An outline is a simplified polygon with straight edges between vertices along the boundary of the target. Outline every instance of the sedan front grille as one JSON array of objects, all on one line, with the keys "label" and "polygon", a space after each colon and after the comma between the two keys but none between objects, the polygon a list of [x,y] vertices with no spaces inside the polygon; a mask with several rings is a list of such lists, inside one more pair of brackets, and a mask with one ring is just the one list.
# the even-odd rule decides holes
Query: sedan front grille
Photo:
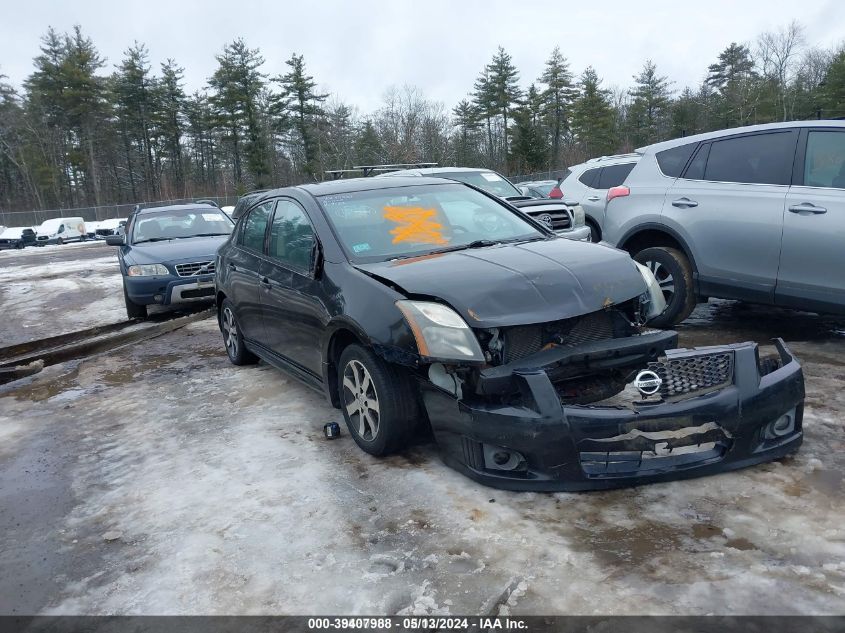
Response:
[{"label": "sedan front grille", "polygon": [[175,267],[178,275],[182,277],[206,274],[210,274],[215,272],[215,265],[214,261],[206,261],[204,262],[200,262],[176,264]]},{"label": "sedan front grille", "polygon": [[649,363],[648,368],[656,373],[660,377],[662,382],[659,391],[661,397],[666,398],[710,391],[723,387],[730,383],[733,377],[733,354],[728,352],[712,354],[703,354],[674,359],[670,358],[657,362]]}]

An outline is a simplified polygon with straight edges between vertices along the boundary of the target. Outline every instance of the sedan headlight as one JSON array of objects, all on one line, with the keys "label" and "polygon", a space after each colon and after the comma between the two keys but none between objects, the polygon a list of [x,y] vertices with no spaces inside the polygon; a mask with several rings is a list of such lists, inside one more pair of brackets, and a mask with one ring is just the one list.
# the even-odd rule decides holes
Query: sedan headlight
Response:
[{"label": "sedan headlight", "polygon": [[461,361],[484,362],[484,357],[477,339],[465,321],[452,309],[439,303],[418,301],[400,300],[395,303],[406,319],[415,337],[420,355],[432,359]]},{"label": "sedan headlight", "polygon": [[580,204],[577,204],[571,207],[573,215],[573,226],[583,226],[585,223],[585,213],[583,209]]},{"label": "sedan headlight", "polygon": [[148,264],[146,265],[137,265],[129,266],[127,272],[128,276],[165,276],[170,274],[169,270],[162,264]]},{"label": "sedan headlight", "polygon": [[648,290],[647,294],[649,299],[648,308],[643,317],[647,320],[651,319],[661,314],[666,309],[666,302],[659,284],[651,270],[637,262],[634,262],[641,274],[647,286]]}]

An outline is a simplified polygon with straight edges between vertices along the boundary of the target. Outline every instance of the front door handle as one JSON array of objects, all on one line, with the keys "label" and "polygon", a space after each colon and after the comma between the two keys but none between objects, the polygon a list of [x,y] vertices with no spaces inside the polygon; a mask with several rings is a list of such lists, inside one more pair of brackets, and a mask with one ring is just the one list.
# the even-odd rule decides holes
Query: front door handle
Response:
[{"label": "front door handle", "polygon": [[827,212],[826,208],[818,206],[808,202],[803,203],[791,206],[788,209],[790,212],[798,214],[804,213],[819,214],[823,214]]},{"label": "front door handle", "polygon": [[679,208],[688,208],[697,207],[698,205],[697,201],[691,200],[685,197],[672,201],[672,206]]},{"label": "front door handle", "polygon": [[601,197],[599,196],[591,196],[586,199],[589,201],[596,202],[601,200]]},{"label": "front door handle", "polygon": [[268,277],[265,276],[260,278],[260,283],[269,290],[270,289],[272,285]]},{"label": "front door handle", "polygon": [[237,269],[236,265],[233,263],[229,262],[227,265],[227,268],[231,271],[236,271]]}]

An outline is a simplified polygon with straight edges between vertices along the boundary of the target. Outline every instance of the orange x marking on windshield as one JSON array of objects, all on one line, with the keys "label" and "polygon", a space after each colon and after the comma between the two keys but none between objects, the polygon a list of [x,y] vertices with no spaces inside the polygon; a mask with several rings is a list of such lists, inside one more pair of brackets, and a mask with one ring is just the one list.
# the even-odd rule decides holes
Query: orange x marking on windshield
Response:
[{"label": "orange x marking on windshield", "polygon": [[399,225],[389,231],[394,236],[392,243],[407,242],[440,245],[450,243],[442,234],[443,225],[434,220],[437,212],[434,208],[428,209],[416,207],[386,206],[384,216],[387,219],[395,222]]}]

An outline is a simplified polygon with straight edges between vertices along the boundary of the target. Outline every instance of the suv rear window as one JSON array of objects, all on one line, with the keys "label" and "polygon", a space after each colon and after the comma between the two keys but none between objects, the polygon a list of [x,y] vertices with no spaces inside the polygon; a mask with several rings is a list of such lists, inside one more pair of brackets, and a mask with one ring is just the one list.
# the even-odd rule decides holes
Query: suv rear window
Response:
[{"label": "suv rear window", "polygon": [[661,171],[664,175],[675,178],[679,177],[697,144],[695,143],[688,143],[688,144],[665,150],[657,153],[656,158]]},{"label": "suv rear window", "polygon": [[731,138],[712,142],[705,170],[705,180],[725,182],[786,185],[790,183],[795,146],[795,134],[791,131],[750,135]]},{"label": "suv rear window", "polygon": [[604,167],[598,181],[596,188],[601,189],[608,189],[622,184],[634,167],[636,163],[628,163],[626,164],[612,165]]},{"label": "suv rear window", "polygon": [[589,169],[582,173],[578,180],[585,185],[592,188],[594,187],[594,182],[597,178],[602,168],[595,168],[593,169]]}]

